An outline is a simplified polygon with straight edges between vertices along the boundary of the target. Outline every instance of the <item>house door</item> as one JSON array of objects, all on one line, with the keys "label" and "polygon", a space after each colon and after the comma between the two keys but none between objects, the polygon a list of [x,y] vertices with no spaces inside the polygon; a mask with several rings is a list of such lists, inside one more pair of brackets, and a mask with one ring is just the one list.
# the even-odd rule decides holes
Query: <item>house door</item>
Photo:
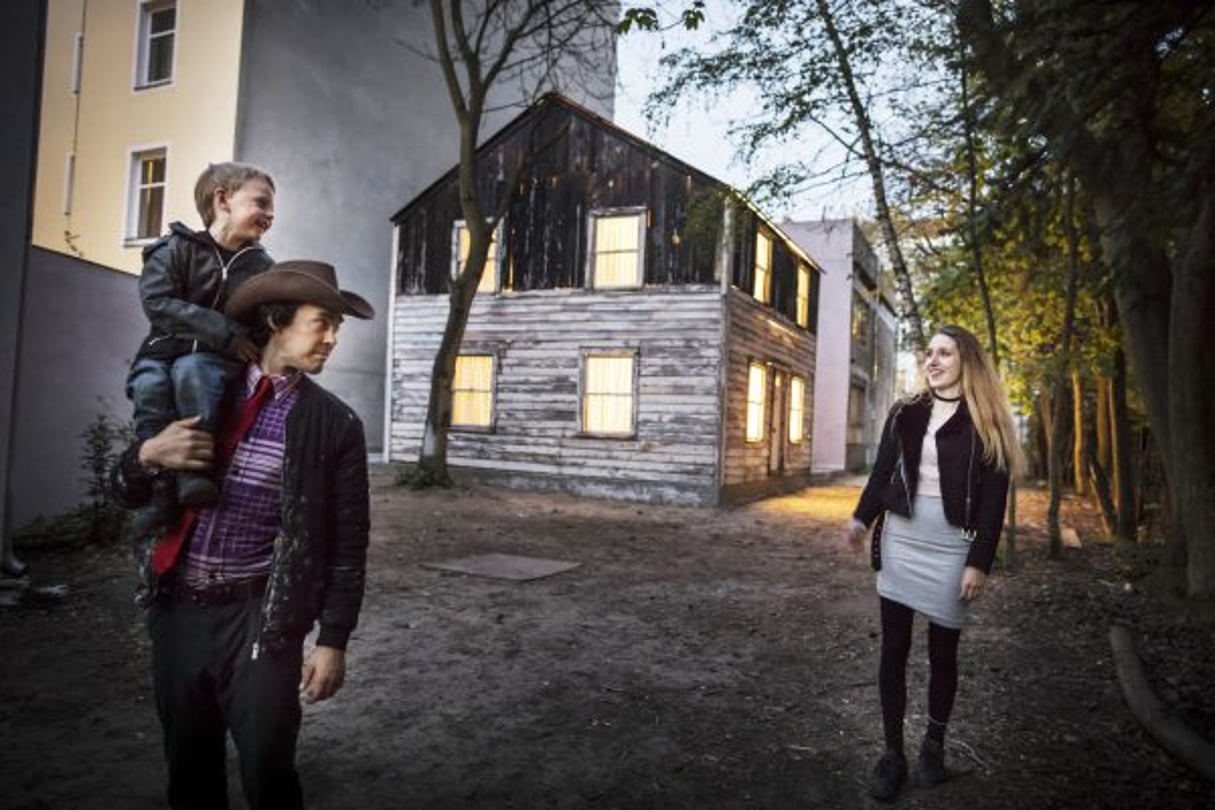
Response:
[{"label": "house door", "polygon": [[786,422],[788,410],[787,396],[787,372],[774,368],[772,376],[772,389],[770,398],[771,410],[769,421],[770,428],[769,443],[769,459],[768,468],[770,477],[783,476],[785,464],[785,450]]}]

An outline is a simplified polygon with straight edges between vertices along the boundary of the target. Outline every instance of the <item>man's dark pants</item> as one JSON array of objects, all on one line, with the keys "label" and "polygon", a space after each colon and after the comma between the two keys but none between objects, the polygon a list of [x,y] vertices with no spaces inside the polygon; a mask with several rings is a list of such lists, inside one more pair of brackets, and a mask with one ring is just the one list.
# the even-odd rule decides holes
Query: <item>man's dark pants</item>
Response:
[{"label": "man's dark pants", "polygon": [[163,597],[151,607],[147,621],[152,642],[154,687],[169,772],[168,800],[173,810],[223,810],[228,807],[226,776],[226,733],[229,728],[239,753],[243,791],[252,810],[302,807],[301,790],[295,764],[295,752],[301,717],[298,689],[302,659],[302,639],[294,639],[281,651],[270,652],[262,646],[255,660],[252,652],[260,627],[261,597],[249,598],[227,604],[201,605],[185,597]]}]

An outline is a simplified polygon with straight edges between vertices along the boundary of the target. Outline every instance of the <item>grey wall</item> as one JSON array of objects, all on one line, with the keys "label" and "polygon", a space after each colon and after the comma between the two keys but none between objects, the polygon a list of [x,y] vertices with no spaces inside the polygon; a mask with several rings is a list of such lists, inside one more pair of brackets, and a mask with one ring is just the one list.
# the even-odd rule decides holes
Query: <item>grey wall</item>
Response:
[{"label": "grey wall", "polygon": [[[426,5],[412,0],[385,0],[375,3],[339,3],[320,0],[248,0],[246,9],[235,157],[262,166],[274,175],[278,187],[276,221],[265,242],[276,258],[319,258],[335,263],[342,284],[370,299],[378,313],[372,323],[346,321],[337,352],[319,381],[353,406],[365,421],[369,451],[383,448],[384,384],[392,252],[390,217],[458,160],[455,119],[438,66],[414,51],[430,47],[431,28]],[[490,134],[520,110],[504,109],[486,122],[485,133]],[[604,54],[603,77],[614,76],[614,50]],[[610,118],[611,100],[583,101]]]},{"label": "grey wall", "polygon": [[21,526],[40,514],[48,517],[80,503],[85,495],[80,480],[81,434],[100,412],[126,423],[131,411],[123,389],[129,364],[148,326],[141,310],[134,276],[31,246],[22,310],[22,331],[17,382],[16,417],[19,428],[14,435],[10,486],[14,525]]},{"label": "grey wall", "polygon": [[36,164],[38,117],[46,2],[6,3],[3,12],[3,38],[0,47],[0,109],[4,110],[6,123],[0,130],[0,175],[9,181],[0,212],[0,532],[3,536],[4,555],[7,559],[10,529],[15,523],[16,500],[11,485],[17,479],[11,466],[15,437],[20,434],[16,405],[22,302],[31,229],[34,173]]}]

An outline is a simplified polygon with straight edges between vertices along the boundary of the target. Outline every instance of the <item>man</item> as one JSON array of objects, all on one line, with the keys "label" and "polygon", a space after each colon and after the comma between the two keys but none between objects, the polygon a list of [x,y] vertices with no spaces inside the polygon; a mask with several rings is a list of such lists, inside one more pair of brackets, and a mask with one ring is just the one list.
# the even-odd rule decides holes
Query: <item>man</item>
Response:
[{"label": "man", "polygon": [[[290,261],[277,264],[235,290],[224,311],[247,327],[261,357],[248,365],[239,395],[214,442],[191,418],[174,422],[159,433],[128,448],[114,473],[115,494],[127,507],[141,507],[133,522],[152,646],[154,686],[169,773],[168,797],[171,808],[227,808],[225,740],[229,730],[238,749],[244,793],[252,809],[303,807],[295,757],[302,698],[310,703],[331,697],[343,684],[346,642],[357,621],[363,595],[369,507],[365,443],[361,422],[349,407],[306,377],[321,372],[334,347],[343,315],[371,319],[374,310],[363,298],[338,288],[333,266],[313,261]],[[179,512],[171,502],[170,470],[205,470],[215,466],[222,491],[216,505]],[[315,623],[319,625],[314,648],[304,661],[303,642]]]}]

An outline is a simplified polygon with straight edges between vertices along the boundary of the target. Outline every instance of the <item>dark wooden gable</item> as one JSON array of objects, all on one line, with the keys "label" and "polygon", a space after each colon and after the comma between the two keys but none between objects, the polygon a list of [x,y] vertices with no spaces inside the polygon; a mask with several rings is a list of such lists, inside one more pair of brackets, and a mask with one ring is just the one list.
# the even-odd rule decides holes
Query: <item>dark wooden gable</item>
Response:
[{"label": "dark wooden gable", "polygon": [[[540,102],[481,148],[477,174],[477,194],[488,210],[511,192],[501,230],[508,289],[527,290],[586,286],[589,217],[592,212],[615,209],[644,209],[647,213],[644,283],[668,285],[714,282],[714,257],[721,234],[723,201],[730,192],[727,186],[632,138],[604,120],[559,101]],[[432,294],[446,292],[452,270],[452,225],[462,218],[458,200],[458,179],[453,169],[393,218],[400,227],[397,261],[400,294]],[[522,165],[517,181],[508,191],[505,181]]]}]

